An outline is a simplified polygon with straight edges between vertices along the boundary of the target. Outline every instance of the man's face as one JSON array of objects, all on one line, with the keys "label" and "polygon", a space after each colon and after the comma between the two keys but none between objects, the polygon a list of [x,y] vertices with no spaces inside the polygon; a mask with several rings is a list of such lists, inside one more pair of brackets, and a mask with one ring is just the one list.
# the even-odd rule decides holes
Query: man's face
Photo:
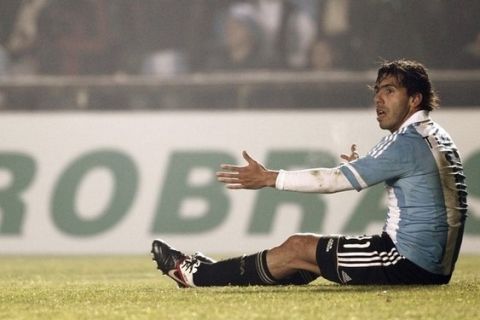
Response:
[{"label": "man's face", "polygon": [[387,76],[374,86],[374,103],[376,108],[377,120],[381,128],[393,132],[399,129],[402,124],[416,111],[419,103],[418,95],[410,97],[408,96],[406,88],[401,86],[395,76]]}]

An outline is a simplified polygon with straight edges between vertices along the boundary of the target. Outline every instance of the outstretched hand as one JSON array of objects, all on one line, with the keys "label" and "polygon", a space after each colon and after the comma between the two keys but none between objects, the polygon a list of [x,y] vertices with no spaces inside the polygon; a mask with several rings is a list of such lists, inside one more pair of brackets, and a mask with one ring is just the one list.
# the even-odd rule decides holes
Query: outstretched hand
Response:
[{"label": "outstretched hand", "polygon": [[359,154],[357,152],[357,146],[356,144],[352,144],[351,149],[351,153],[350,155],[342,154],[341,153],[340,157],[348,162],[354,161],[355,160],[359,158]]},{"label": "outstretched hand", "polygon": [[227,188],[232,189],[259,189],[265,187],[274,187],[278,173],[278,172],[266,169],[264,166],[255,160],[245,151],[241,154],[248,164],[245,166],[239,166],[228,164],[222,164],[221,167],[222,171],[216,173],[216,175],[219,182],[225,183]]}]

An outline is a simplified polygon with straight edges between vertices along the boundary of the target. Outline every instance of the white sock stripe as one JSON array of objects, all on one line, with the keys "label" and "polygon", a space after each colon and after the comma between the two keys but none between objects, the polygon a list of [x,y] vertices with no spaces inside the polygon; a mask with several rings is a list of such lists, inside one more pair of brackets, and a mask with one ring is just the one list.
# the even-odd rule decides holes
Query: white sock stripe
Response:
[{"label": "white sock stripe", "polygon": [[268,284],[275,284],[276,282],[269,277],[266,273],[264,267],[262,257],[263,252],[261,252],[257,254],[256,259],[255,258],[257,272],[262,281]]},{"label": "white sock stripe", "polygon": [[260,253],[256,255],[255,260],[256,267],[257,273],[262,281],[265,282],[266,282],[265,277],[264,279],[263,273],[261,269],[261,253]]}]

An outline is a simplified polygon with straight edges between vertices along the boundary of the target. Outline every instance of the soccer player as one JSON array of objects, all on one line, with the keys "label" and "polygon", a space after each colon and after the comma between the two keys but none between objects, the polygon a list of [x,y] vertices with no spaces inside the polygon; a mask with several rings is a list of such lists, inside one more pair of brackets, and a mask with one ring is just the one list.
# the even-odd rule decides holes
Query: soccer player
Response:
[{"label": "soccer player", "polygon": [[358,191],[381,182],[385,184],[388,197],[388,207],[383,232],[373,235],[351,236],[334,236],[311,234],[294,234],[279,246],[250,255],[246,255],[216,262],[200,254],[186,255],[161,240],[155,240],[152,245],[152,253],[159,269],[173,279],[182,287],[238,285],[262,285],[307,284],[319,276],[339,284],[445,284],[449,282],[460,250],[467,212],[467,193],[463,168],[457,148],[448,133],[429,117],[429,112],[438,107],[438,99],[423,65],[414,61],[399,60],[391,62],[386,62],[380,66],[374,88],[374,103],[380,128],[390,131],[365,157],[358,157],[352,145],[352,155],[341,157],[351,161],[334,168],[319,168],[291,171],[267,169],[243,151],[246,166],[222,165],[222,171],[217,173],[217,179],[231,189],[257,189],[270,187],[285,191],[331,193],[354,189]]}]

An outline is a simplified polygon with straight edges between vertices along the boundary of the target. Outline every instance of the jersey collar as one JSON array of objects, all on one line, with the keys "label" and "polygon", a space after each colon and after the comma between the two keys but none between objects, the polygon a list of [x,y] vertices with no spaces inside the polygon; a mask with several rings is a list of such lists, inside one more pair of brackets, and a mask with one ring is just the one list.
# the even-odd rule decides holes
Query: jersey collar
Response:
[{"label": "jersey collar", "polygon": [[429,113],[427,110],[419,110],[409,117],[400,127],[397,131],[414,123],[418,123],[430,120]]}]

